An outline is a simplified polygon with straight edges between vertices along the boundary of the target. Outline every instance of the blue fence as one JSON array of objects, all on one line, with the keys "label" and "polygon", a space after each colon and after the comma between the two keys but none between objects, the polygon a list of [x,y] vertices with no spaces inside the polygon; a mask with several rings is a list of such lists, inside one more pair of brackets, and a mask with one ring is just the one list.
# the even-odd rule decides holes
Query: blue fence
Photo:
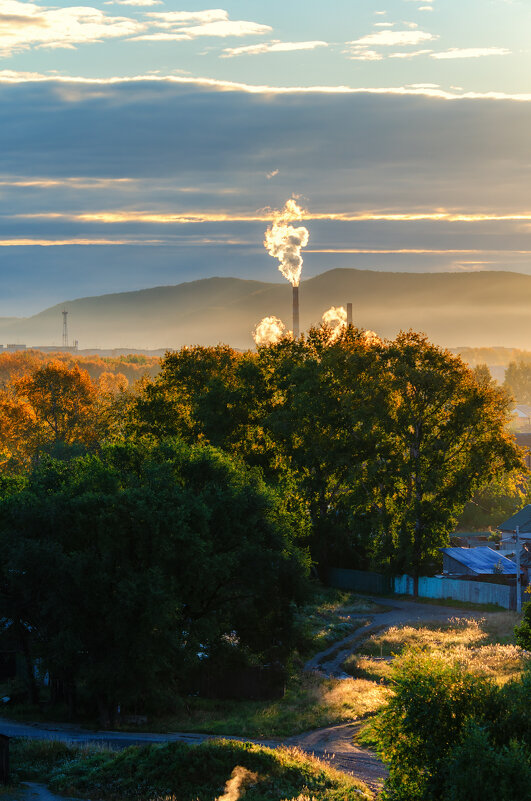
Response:
[{"label": "blue fence", "polygon": [[[506,609],[515,609],[516,592],[514,587],[492,583],[471,581],[438,577],[419,577],[418,595],[422,598],[446,599],[483,604],[494,604]],[[413,595],[413,577],[406,575],[393,577],[372,572],[334,568],[329,570],[328,579],[330,585],[337,588],[346,589],[369,594],[392,594]]]},{"label": "blue fence", "polygon": [[[514,602],[511,597],[514,593],[513,588],[509,586],[485,582],[479,582],[439,577],[419,577],[418,597],[436,599],[448,599],[483,604],[495,604],[506,609],[514,608]],[[406,575],[394,577],[394,593],[399,594],[413,595],[413,578]]]}]

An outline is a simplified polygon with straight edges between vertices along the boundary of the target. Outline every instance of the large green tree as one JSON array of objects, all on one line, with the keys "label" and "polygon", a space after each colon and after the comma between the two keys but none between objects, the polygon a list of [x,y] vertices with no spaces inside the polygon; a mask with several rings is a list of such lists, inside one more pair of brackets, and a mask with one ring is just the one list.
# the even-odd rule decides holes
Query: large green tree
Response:
[{"label": "large green tree", "polygon": [[448,538],[464,505],[481,486],[511,470],[523,467],[520,452],[507,429],[509,402],[504,391],[477,381],[471,370],[457,357],[429,342],[424,336],[411,332],[400,334],[387,348],[385,363],[388,389],[385,406],[380,410],[384,432],[385,468],[381,482],[384,493],[377,546],[381,557],[392,569],[410,573],[416,579],[439,562],[438,548],[447,544]]},{"label": "large green tree", "polygon": [[[31,473],[25,489],[6,492],[0,503],[0,616],[26,635],[26,647],[43,660],[43,666],[72,689],[83,685],[100,712],[102,723],[109,722],[117,705],[154,704],[159,696],[169,700],[180,688],[184,675],[202,658],[213,658],[224,641],[262,661],[285,660],[292,645],[291,605],[301,592],[307,568],[306,556],[294,544],[293,520],[257,474],[210,447],[192,446],[174,440],[152,445],[146,442],[104,447],[100,453],[63,462],[46,459]],[[304,519],[297,520],[297,528],[306,526]]]}]

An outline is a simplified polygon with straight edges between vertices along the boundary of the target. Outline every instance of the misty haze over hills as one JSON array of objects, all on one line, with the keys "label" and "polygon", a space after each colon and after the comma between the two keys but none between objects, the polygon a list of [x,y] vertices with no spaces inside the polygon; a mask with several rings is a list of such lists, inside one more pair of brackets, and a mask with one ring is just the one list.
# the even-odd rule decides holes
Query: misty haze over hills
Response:
[{"label": "misty haze over hills", "polygon": [[[251,332],[262,316],[277,315],[291,328],[291,286],[287,283],[270,283],[232,278],[210,278],[170,286],[77,299],[56,305],[28,318],[0,318],[0,342],[33,345],[58,345],[61,341],[63,307],[69,310],[69,339],[78,339],[80,348],[175,348],[188,344],[210,345],[225,342],[235,347],[246,348],[253,346]],[[301,282],[300,292],[301,329],[320,322],[322,313],[329,307],[354,303],[354,324],[377,331],[382,337],[393,337],[401,328],[423,331],[434,341],[447,347],[470,346],[501,346],[531,349],[531,276],[512,272],[398,273],[350,269],[335,269]]]}]

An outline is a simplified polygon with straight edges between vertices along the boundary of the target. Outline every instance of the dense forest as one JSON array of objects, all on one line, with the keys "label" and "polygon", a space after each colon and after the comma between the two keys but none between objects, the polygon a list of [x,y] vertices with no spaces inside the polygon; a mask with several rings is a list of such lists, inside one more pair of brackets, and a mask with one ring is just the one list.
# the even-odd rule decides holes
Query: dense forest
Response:
[{"label": "dense forest", "polygon": [[222,672],[229,665],[285,667],[296,644],[295,610],[304,600],[310,572],[325,581],[330,565],[369,568],[418,576],[438,570],[440,554],[467,503],[486,488],[523,476],[522,457],[507,427],[511,401],[504,391],[455,356],[412,331],[385,342],[351,326],[339,333],[323,326],[296,340],[287,337],[255,351],[236,351],[227,346],[186,348],[167,354],[159,366],[145,358],[83,361],[69,357],[50,361],[33,354],[5,357],[0,395],[0,614],[9,624],[4,634],[25,654],[30,697],[37,701],[39,686],[30,667],[36,659],[50,677],[55,696],[75,710],[79,704],[99,710],[100,722],[109,725],[118,706],[133,710],[167,706],[199,684],[205,671]]}]

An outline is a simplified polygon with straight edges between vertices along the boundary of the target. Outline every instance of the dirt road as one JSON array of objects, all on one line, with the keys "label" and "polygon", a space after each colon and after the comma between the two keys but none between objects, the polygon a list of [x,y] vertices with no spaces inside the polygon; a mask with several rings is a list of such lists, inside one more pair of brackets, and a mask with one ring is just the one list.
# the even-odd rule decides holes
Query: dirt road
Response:
[{"label": "dirt road", "polygon": [[[282,739],[250,740],[257,744],[275,748],[281,745],[298,747],[302,750],[328,762],[338,769],[354,775],[365,782],[374,791],[380,790],[387,773],[385,767],[372,751],[354,745],[352,739],[360,724],[353,723],[332,726]],[[374,630],[401,624],[433,620],[445,622],[454,617],[481,618],[485,613],[463,611],[452,608],[422,604],[409,601],[370,598],[377,603],[386,603],[381,613],[374,612],[371,621],[365,626],[312,658],[305,666],[306,671],[315,670],[328,677],[337,678],[350,678],[341,668],[346,657],[353,653],[360,642]],[[181,742],[197,744],[209,739],[249,740],[249,738],[179,732],[166,734],[113,731],[91,731],[69,724],[26,724],[0,718],[0,732],[8,736],[59,740],[74,743],[99,743],[114,748],[123,748],[133,745],[166,742]],[[352,618],[361,616],[353,613]],[[346,610],[339,610],[343,616]]]}]

